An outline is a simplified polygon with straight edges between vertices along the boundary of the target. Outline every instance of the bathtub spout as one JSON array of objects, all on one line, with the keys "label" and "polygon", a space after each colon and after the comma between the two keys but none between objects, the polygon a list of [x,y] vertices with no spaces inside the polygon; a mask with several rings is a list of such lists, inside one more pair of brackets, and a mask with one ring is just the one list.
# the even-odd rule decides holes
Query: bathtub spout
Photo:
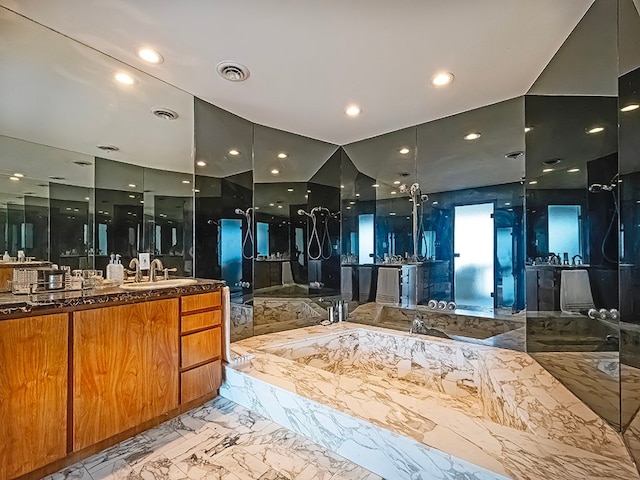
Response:
[{"label": "bathtub spout", "polygon": [[415,319],[414,319],[411,327],[409,331],[409,333],[420,333],[426,331],[426,326],[423,320],[417,318]]}]

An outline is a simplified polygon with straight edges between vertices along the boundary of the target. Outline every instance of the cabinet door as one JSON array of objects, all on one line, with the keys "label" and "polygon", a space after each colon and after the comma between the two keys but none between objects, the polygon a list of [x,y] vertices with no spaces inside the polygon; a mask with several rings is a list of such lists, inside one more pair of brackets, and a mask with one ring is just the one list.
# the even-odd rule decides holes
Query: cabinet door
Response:
[{"label": "cabinet door", "polygon": [[48,464],[65,456],[67,449],[67,388],[68,366],[68,313],[0,321],[0,430],[0,478],[14,478]]},{"label": "cabinet door", "polygon": [[74,438],[73,447],[75,452],[161,415],[178,407],[179,316],[178,299],[168,299],[121,306],[93,309],[75,313],[73,339],[74,402],[73,409]]}]

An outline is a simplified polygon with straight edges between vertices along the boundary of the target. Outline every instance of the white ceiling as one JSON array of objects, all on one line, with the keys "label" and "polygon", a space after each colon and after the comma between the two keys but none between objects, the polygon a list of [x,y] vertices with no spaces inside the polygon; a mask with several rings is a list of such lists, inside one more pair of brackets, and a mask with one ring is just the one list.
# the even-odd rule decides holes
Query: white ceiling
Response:
[{"label": "white ceiling", "polygon": [[[51,28],[253,122],[338,144],[344,144],[508,99],[525,94],[594,0],[519,0],[463,0],[445,2],[437,0],[368,0],[308,2],[244,0],[174,2],[153,0],[0,0],[1,4]],[[215,65],[222,60],[235,60],[248,66],[252,76],[244,83],[230,83],[215,74]],[[151,45],[163,52],[165,63],[151,67],[136,58],[134,48],[141,45]],[[430,76],[442,69],[455,73],[455,82],[447,88],[436,89],[429,84]],[[361,117],[352,120],[342,113],[346,105],[353,102],[363,106]]]}]

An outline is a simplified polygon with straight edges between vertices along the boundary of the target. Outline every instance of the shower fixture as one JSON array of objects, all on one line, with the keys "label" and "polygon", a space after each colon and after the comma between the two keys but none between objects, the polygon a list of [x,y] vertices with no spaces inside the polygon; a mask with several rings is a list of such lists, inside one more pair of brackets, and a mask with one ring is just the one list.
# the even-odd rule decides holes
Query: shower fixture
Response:
[{"label": "shower fixture", "polygon": [[[330,218],[336,218],[340,212],[331,213],[329,209],[319,206],[311,209],[309,213],[302,209],[298,209],[298,214],[307,216],[311,219],[312,227],[307,247],[310,260],[320,260],[318,259],[328,260],[331,256],[332,252],[331,243],[329,232],[328,222]],[[321,239],[319,234],[318,221],[320,216],[320,227],[323,230]],[[318,252],[316,256],[311,252],[313,246],[317,247]]]},{"label": "shower fixture", "polygon": [[[413,251],[413,260],[420,263],[426,259],[426,255],[421,255],[418,246],[421,245],[424,237],[424,227],[423,223],[424,211],[423,213],[424,204],[429,198],[427,194],[422,194],[419,183],[413,183],[410,187],[405,184],[400,185],[399,189],[401,193],[407,193],[410,195],[412,203],[412,229]],[[418,218],[418,207],[420,207],[420,215]]]},{"label": "shower fixture", "polygon": [[603,237],[600,249],[603,259],[613,264],[619,264],[619,259],[611,259],[606,252],[606,245],[619,215],[618,197],[615,190],[619,182],[619,174],[615,174],[608,184],[602,184],[594,183],[588,187],[588,192],[595,194],[605,191],[611,192],[613,198],[614,210],[608,227]]},{"label": "shower fixture", "polygon": [[[235,213],[239,215],[244,215],[246,219],[247,223],[247,229],[242,242],[242,257],[249,260],[254,258],[254,246],[253,221],[253,208],[249,207],[246,211],[239,208],[235,208]],[[246,254],[246,247],[250,241],[250,254]]]}]

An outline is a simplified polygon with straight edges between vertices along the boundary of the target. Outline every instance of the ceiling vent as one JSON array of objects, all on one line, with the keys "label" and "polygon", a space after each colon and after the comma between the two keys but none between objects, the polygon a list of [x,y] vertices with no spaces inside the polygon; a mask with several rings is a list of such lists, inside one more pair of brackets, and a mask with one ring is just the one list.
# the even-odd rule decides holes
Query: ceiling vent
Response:
[{"label": "ceiling vent", "polygon": [[159,118],[166,120],[174,120],[178,118],[178,114],[174,111],[166,108],[153,108],[151,111],[152,114]]},{"label": "ceiling vent", "polygon": [[109,153],[111,153],[119,150],[119,148],[113,145],[112,145],[101,144],[96,146],[97,148]]},{"label": "ceiling vent", "polygon": [[522,151],[514,151],[506,154],[505,157],[509,159],[516,159],[524,155],[524,152]]},{"label": "ceiling vent", "polygon": [[249,71],[247,67],[241,64],[233,62],[226,61],[220,63],[215,67],[219,75],[225,79],[234,82],[240,82],[246,80],[250,75]]},{"label": "ceiling vent", "polygon": [[88,166],[92,165],[92,163],[87,161],[74,161],[73,163],[80,166]]}]

